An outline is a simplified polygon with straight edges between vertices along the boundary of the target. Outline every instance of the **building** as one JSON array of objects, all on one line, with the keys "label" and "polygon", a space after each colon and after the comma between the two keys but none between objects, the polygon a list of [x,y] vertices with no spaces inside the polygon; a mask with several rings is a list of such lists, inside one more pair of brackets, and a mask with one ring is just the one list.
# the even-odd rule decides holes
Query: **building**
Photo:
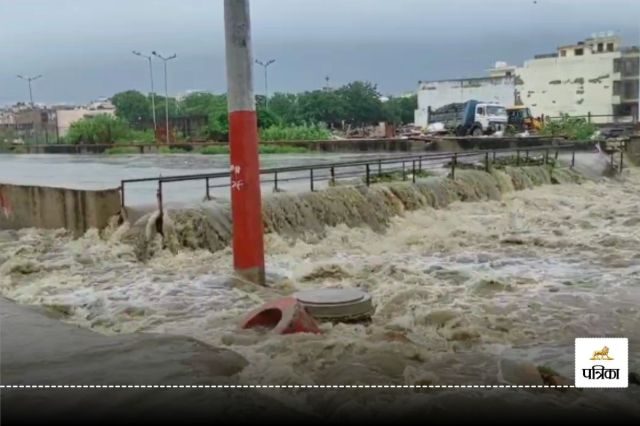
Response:
[{"label": "building", "polygon": [[108,100],[98,100],[84,107],[67,107],[63,106],[49,107],[31,106],[24,104],[18,104],[0,111],[0,139],[15,138],[20,139],[26,143],[42,144],[57,143],[65,136],[73,123],[84,118],[101,114],[115,116],[115,108]]},{"label": "building", "polygon": [[605,122],[638,120],[639,47],[623,48],[621,38],[611,33],[599,33],[577,43],[558,47],[554,53],[537,55],[532,59],[525,61],[522,67],[509,66],[504,63],[497,63],[495,67],[489,70],[489,76],[481,78],[432,82],[420,82],[418,92],[418,108],[415,113],[415,124],[422,126],[428,125],[428,107],[434,109],[446,104],[474,99],[482,101],[497,101],[507,105],[520,102],[529,107],[535,116],[558,116],[565,114],[590,117],[593,122]]},{"label": "building", "polygon": [[558,116],[564,114],[583,116],[592,115],[595,122],[610,122],[614,113],[614,106],[620,103],[620,97],[614,95],[614,85],[619,85],[620,73],[614,71],[614,63],[621,57],[620,38],[609,34],[603,34],[596,37],[592,37],[573,45],[560,46],[555,53],[539,55],[525,62],[523,66],[517,70],[518,78],[516,84],[522,102],[529,107],[534,115]]}]

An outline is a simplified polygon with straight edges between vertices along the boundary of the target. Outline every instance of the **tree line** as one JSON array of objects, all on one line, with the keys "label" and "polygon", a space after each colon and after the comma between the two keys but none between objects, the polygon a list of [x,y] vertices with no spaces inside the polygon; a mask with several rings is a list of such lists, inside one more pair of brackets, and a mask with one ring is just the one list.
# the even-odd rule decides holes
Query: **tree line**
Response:
[{"label": "tree line", "polygon": [[[256,104],[259,128],[266,129],[274,126],[283,127],[314,127],[321,126],[334,129],[362,127],[384,121],[396,124],[404,124],[413,122],[413,115],[417,105],[416,96],[400,97],[393,97],[383,101],[376,85],[368,82],[355,81],[333,90],[316,90],[299,93],[276,93],[267,100],[262,96],[256,96]],[[168,98],[170,118],[185,117],[206,116],[208,124],[202,136],[223,141],[228,134],[228,116],[226,95],[203,92],[194,92],[181,99]],[[116,115],[134,128],[140,129],[143,125],[148,125],[152,119],[151,97],[134,90],[114,94],[111,99],[116,108]],[[165,115],[165,97],[156,96],[155,101],[158,124],[163,122]]]},{"label": "tree line", "polygon": [[[360,128],[383,121],[395,124],[404,124],[412,122],[417,103],[416,96],[394,97],[383,100],[376,86],[368,82],[355,81],[335,89],[316,90],[297,93],[276,93],[267,100],[264,96],[256,95],[256,106],[261,140],[302,140],[327,139],[331,137],[330,130]],[[105,115],[84,119],[72,124],[65,139],[69,143],[97,143],[136,142],[151,143],[155,140],[152,123],[152,101],[150,96],[134,90],[129,90],[112,95],[111,100],[116,108],[116,119]],[[199,137],[215,140],[228,140],[228,115],[226,95],[203,92],[196,92],[179,99],[168,97],[168,112],[171,119],[190,117],[206,117],[206,127],[200,129]],[[155,107],[158,126],[164,126],[165,110],[165,97],[155,95]]]}]

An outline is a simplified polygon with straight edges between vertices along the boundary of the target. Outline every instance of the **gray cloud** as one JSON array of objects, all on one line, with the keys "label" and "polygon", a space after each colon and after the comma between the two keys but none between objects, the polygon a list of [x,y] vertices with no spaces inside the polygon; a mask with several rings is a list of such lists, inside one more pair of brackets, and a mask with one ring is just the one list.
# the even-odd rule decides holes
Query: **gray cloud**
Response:
[{"label": "gray cloud", "polygon": [[[628,44],[638,44],[640,3],[633,0],[536,0],[485,0],[252,0],[254,56],[278,58],[270,73],[270,88],[279,91],[297,91],[320,87],[328,73],[335,85],[356,79],[366,79],[378,83],[382,91],[392,93],[414,90],[417,80],[479,75],[497,60],[519,63],[537,53],[553,51],[557,45],[574,42],[596,31],[617,30]],[[131,88],[147,90],[148,84],[144,61],[129,54],[132,49],[178,53],[178,60],[170,64],[169,86],[172,93],[193,89],[225,91],[222,7],[222,0],[0,0],[0,104],[26,99],[26,87],[14,75],[43,73],[45,77],[33,85],[36,101],[54,102],[58,101],[81,102]],[[157,85],[162,81],[159,63],[156,70]],[[256,89],[262,88],[261,75],[256,75]]]}]

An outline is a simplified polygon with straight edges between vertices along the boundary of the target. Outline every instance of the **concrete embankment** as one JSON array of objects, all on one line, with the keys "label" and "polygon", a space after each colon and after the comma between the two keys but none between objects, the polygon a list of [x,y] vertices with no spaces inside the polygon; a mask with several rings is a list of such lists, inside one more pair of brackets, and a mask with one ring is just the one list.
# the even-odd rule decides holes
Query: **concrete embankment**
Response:
[{"label": "concrete embankment", "polygon": [[[488,173],[480,170],[459,170],[454,180],[444,177],[432,177],[415,182],[394,182],[369,186],[359,185],[337,186],[321,191],[298,194],[279,193],[266,197],[263,201],[263,218],[266,232],[277,233],[286,237],[306,239],[317,239],[323,237],[327,228],[341,224],[349,226],[367,226],[378,232],[384,232],[392,218],[405,212],[426,207],[443,208],[455,201],[499,200],[503,193],[545,184],[578,182],[582,178],[577,173],[567,169],[554,169],[544,166],[508,167]],[[181,248],[219,250],[229,246],[231,239],[231,218],[229,205],[206,203],[197,207],[166,211],[159,227],[159,213],[155,212],[145,215],[132,224],[123,238],[134,245],[139,259],[147,259],[165,247],[176,252]]]},{"label": "concrete embankment", "polygon": [[120,211],[120,193],[118,189],[95,190],[83,190],[38,186],[30,186],[6,184],[0,184],[0,229],[16,229],[32,227],[50,229],[65,228],[71,231],[77,236],[81,235],[90,228],[102,229],[108,225],[110,219]]},{"label": "concrete embankment", "polygon": [[[262,145],[271,146],[303,148],[313,152],[398,152],[425,151],[425,141],[400,138],[380,138],[378,139],[350,139],[328,140],[292,141],[275,141],[261,142]],[[102,154],[115,145],[109,144],[50,144],[48,145],[28,145],[0,146],[0,152],[12,152],[32,154]],[[179,143],[167,145],[145,144],[118,144],[117,147],[131,149],[140,154],[156,154],[160,152],[160,148],[173,148],[181,150],[186,153],[196,152],[205,147],[228,147],[228,142],[211,142],[207,143]]]},{"label": "concrete embankment", "polygon": [[[488,149],[522,148],[564,143],[566,139],[544,136],[525,137],[434,137],[414,139],[398,138],[320,140],[300,141],[264,141],[260,145],[282,147],[303,148],[311,152],[328,152],[343,153],[366,152],[408,152],[431,151],[443,152]],[[16,152],[32,154],[102,154],[115,145],[107,144],[50,144],[48,145],[30,145],[0,146],[0,152]],[[182,150],[186,153],[196,152],[205,147],[228,147],[228,142],[210,142],[206,143],[179,143],[167,145],[145,144],[118,144],[117,147],[130,149],[136,154],[156,154],[160,152],[160,148],[170,148]]]},{"label": "concrete embankment", "polygon": [[[106,412],[110,417],[157,418],[160,409],[170,417],[217,415],[249,420],[257,414],[284,415],[294,418],[302,416],[267,396],[249,389],[240,390],[242,400],[230,390],[207,389],[207,399],[196,389],[151,390],[142,388],[122,389],[37,389],[29,386],[48,385],[72,386],[83,385],[101,386],[118,385],[221,385],[237,383],[236,375],[249,364],[242,356],[228,349],[219,349],[189,337],[139,333],[111,336],[105,336],[90,330],[61,322],[57,317],[65,314],[49,309],[21,306],[0,296],[0,328],[2,336],[0,373],[4,385],[24,387],[2,390],[3,420],[15,419],[24,422],[28,420],[36,422],[53,418],[82,419],[101,422]],[[229,407],[240,400],[244,402],[233,411]]]}]

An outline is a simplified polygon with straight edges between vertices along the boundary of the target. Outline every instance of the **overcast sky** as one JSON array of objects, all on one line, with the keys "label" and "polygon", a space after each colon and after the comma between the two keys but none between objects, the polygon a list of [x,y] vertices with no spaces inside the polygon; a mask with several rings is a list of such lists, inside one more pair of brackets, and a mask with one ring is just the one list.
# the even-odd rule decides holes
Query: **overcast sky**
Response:
[{"label": "overcast sky", "polygon": [[[333,86],[360,79],[376,82],[383,93],[394,94],[415,90],[418,80],[481,76],[497,59],[517,64],[537,53],[553,52],[557,45],[573,43],[595,32],[613,30],[620,34],[627,45],[639,43],[640,1],[634,0],[252,0],[253,51],[256,58],[276,58],[277,62],[270,67],[270,91],[298,91],[320,88],[327,74]],[[26,83],[16,78],[16,74],[32,75],[43,74],[43,78],[33,83],[35,102],[84,102],[128,89],[149,90],[146,62],[130,53],[133,49],[145,52],[177,53],[178,58],[169,65],[169,93],[174,94],[190,90],[225,92],[223,0],[0,0],[0,105],[29,99]],[[163,87],[161,63],[155,62],[156,91]],[[255,72],[256,92],[263,92],[262,73]]]}]

